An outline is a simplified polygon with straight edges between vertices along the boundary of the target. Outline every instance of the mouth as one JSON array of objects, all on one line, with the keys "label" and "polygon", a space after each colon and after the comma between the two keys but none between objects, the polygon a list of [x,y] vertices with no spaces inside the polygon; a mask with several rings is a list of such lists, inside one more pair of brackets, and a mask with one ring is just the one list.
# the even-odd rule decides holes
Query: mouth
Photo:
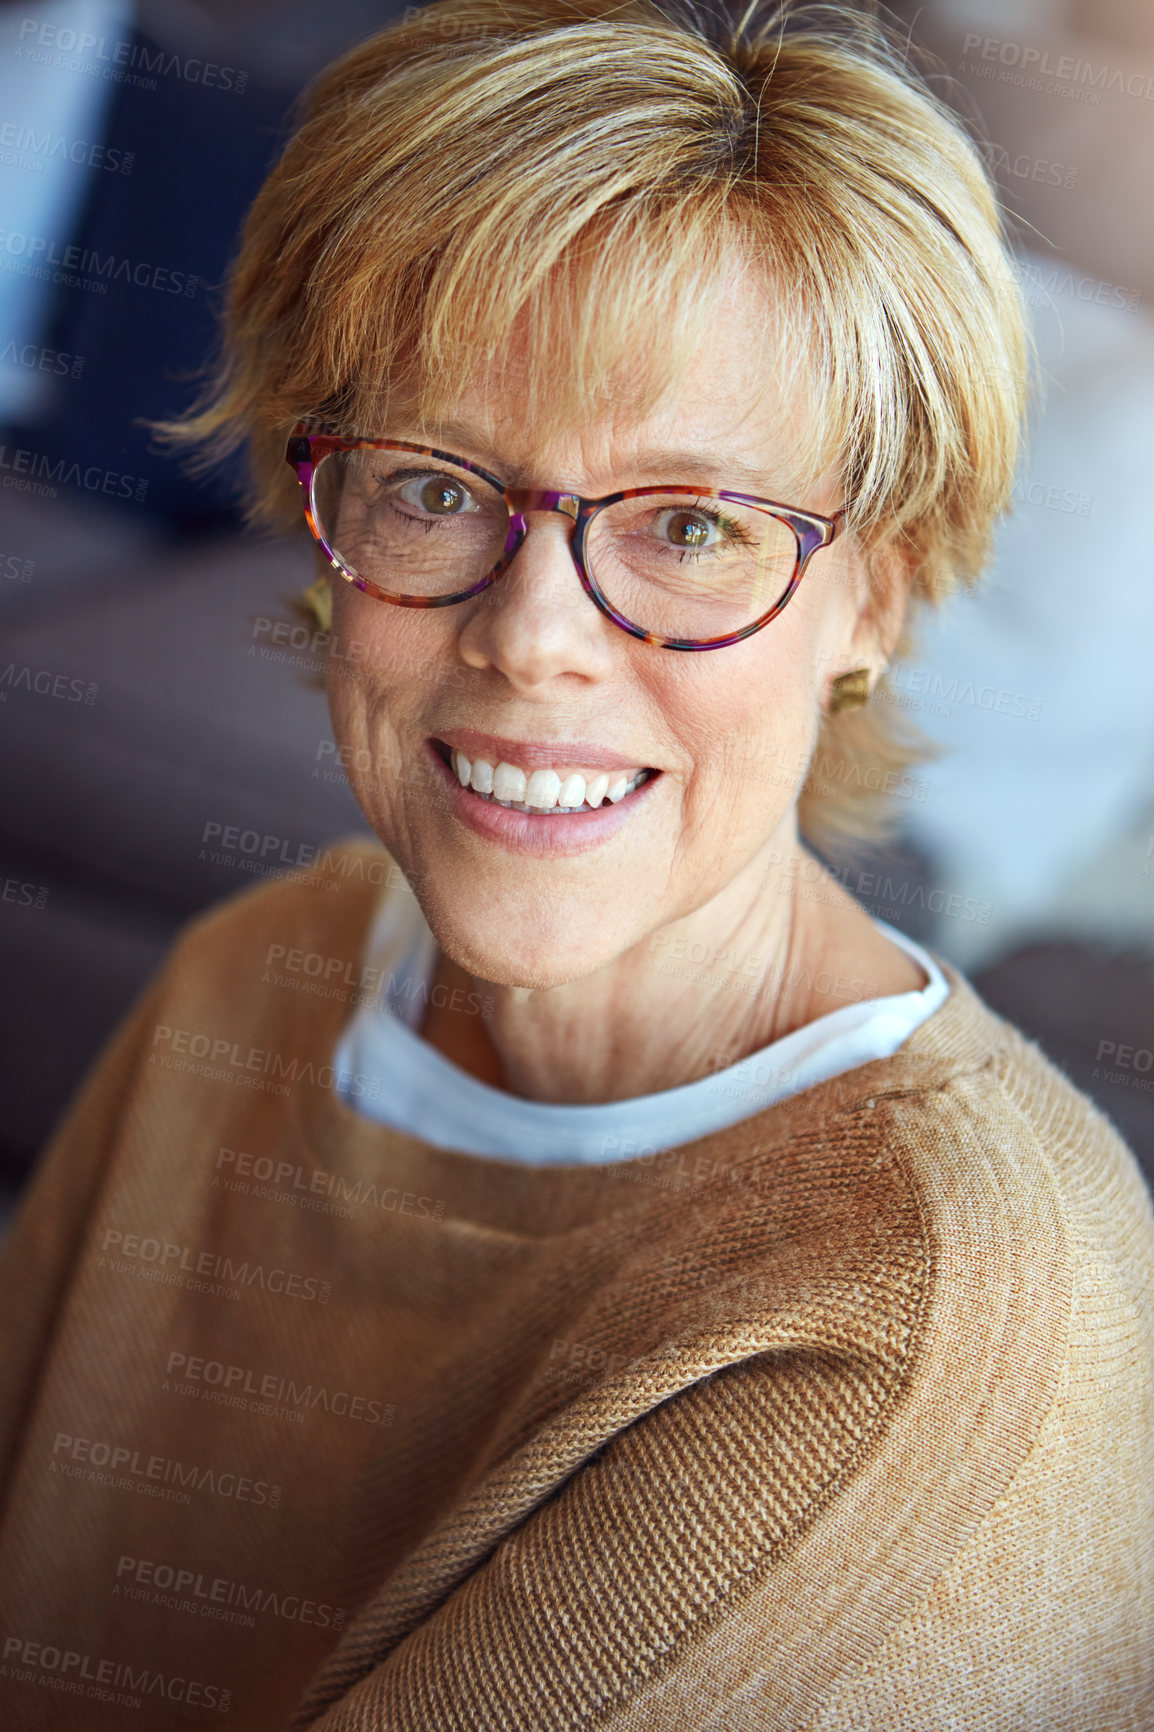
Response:
[{"label": "mouth", "polygon": [[426,737],[425,752],[454,818],[480,839],[529,858],[556,860],[579,856],[609,844],[619,831],[635,822],[663,779],[663,772],[588,741],[548,742],[518,741],[455,727],[448,738]]},{"label": "mouth", "polygon": [[[554,764],[524,764],[492,751],[470,757],[462,749],[434,739],[431,746],[466,792],[491,805],[537,817],[560,818],[592,813],[607,805],[616,806],[661,773],[649,767],[614,766],[608,769],[588,764],[574,764],[561,758]],[[522,756],[539,756],[539,748]]]}]

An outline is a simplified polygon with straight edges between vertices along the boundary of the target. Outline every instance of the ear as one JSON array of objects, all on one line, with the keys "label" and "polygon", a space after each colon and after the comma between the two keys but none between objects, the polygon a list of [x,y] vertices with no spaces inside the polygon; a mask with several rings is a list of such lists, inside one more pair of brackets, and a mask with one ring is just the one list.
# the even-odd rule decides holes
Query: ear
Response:
[{"label": "ear", "polygon": [[886,547],[861,554],[858,563],[860,582],[856,616],[853,627],[845,670],[835,669],[835,673],[861,667],[870,668],[871,684],[881,676],[900,643],[909,605],[914,576],[914,556],[899,542],[890,542]]}]

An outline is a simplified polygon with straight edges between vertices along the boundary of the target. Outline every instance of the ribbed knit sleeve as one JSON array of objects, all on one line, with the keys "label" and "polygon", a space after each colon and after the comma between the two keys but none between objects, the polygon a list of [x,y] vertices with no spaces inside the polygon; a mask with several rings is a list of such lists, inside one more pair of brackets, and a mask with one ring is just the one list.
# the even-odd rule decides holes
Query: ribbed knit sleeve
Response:
[{"label": "ribbed knit sleeve", "polygon": [[[934,1091],[882,1091],[827,1124],[840,1174],[807,1148],[796,1209],[838,1183],[855,1200],[803,1281],[783,1244],[783,1221],[762,1216],[762,1268],[750,1242],[757,1210],[712,1255],[744,1270],[744,1290],[728,1290],[729,1327],[668,1349],[688,1385],[662,1401],[660,1363],[637,1368],[651,1383],[651,1406],[569,1474],[581,1433],[605,1435],[612,1390],[591,1391],[522,1456],[508,1462],[402,1568],[333,1654],[293,1724],[298,1732],[602,1728],[633,1732],[767,1728],[1036,1729],[1046,1732],[1149,1728],[1154,1692],[1149,1317],[1101,1267],[1096,1279],[1077,1274],[1096,1230],[1103,1259],[1124,1215],[1133,1228],[1124,1251],[1149,1273],[1149,1202],[1127,1154],[1102,1121],[1088,1144],[1083,1106],[1068,1096],[1044,1146],[992,1064]],[[1084,1191],[1073,1210],[1056,1182],[1073,1159],[1111,1195],[1106,1211]],[[768,1196],[772,1176],[753,1161],[747,1177]],[[1087,1390],[1117,1390],[1089,1411]],[[873,1181],[854,1157],[872,1147]],[[552,1484],[550,1496],[534,1506],[531,1488]],[[776,1266],[784,1286],[768,1306]]]},{"label": "ribbed knit sleeve", "polygon": [[107,1164],[114,1156],[134,1082],[147,1058],[147,1046],[155,1020],[155,989],[145,995],[100,1055],[44,1154],[22,1198],[5,1239],[0,1270],[0,1520],[9,1482],[9,1469],[29,1420],[36,1388],[76,1260],[86,1248],[85,1235],[96,1209]]}]

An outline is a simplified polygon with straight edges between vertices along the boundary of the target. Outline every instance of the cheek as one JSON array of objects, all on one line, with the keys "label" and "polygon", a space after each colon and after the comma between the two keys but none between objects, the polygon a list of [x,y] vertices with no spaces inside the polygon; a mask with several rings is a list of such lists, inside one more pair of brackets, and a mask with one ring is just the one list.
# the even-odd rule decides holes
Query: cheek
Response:
[{"label": "cheek", "polygon": [[365,595],[346,582],[334,578],[333,629],[337,643],[357,643],[355,670],[360,684],[390,690],[398,689],[419,675],[422,662],[427,662],[445,631],[444,623],[437,618],[438,611],[397,607]]},{"label": "cheek", "polygon": [[708,670],[708,681],[699,682],[692,705],[679,700],[693,730],[693,759],[703,775],[698,778],[701,791],[734,810],[738,827],[768,823],[773,826],[801,789],[818,724],[816,647],[809,620],[788,621],[788,611],[743,644],[712,653],[725,665]]},{"label": "cheek", "polygon": [[335,726],[360,731],[362,744],[384,742],[418,713],[430,694],[440,691],[453,677],[460,660],[456,653],[454,623],[445,617],[449,610],[399,608],[376,600],[343,583],[334,599],[334,640],[339,644],[356,644],[357,655],[330,665],[328,683],[330,710]]},{"label": "cheek", "polygon": [[403,612],[364,596],[342,582],[334,595],[333,638],[337,646],[356,644],[356,654],[330,658],[327,676],[328,703],[339,760],[365,813],[376,825],[377,817],[392,805],[391,790],[395,790],[398,777],[397,731],[405,705],[404,659],[397,650],[406,633],[390,629],[393,621],[378,616]]}]

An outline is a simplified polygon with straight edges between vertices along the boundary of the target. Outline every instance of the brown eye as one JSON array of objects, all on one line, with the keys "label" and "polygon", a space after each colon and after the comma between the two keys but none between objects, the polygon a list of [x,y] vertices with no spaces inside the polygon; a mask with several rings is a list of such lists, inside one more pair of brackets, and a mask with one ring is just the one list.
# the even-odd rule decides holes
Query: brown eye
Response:
[{"label": "brown eye", "polygon": [[666,513],[665,532],[668,539],[674,546],[694,550],[708,545],[710,534],[715,526],[710,521],[699,514],[686,510],[676,510]]},{"label": "brown eye", "polygon": [[468,496],[462,486],[450,478],[442,476],[431,476],[422,483],[418,500],[422,509],[436,515],[453,515],[466,508]]}]

